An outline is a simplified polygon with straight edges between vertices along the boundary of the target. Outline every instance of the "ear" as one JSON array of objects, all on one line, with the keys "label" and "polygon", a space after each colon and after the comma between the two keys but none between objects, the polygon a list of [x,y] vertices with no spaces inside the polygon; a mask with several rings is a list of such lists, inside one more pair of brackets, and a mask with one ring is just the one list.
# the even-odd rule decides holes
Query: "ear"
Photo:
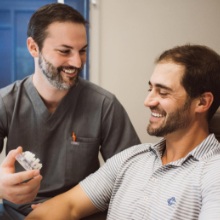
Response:
[{"label": "ear", "polygon": [[38,57],[39,53],[39,49],[37,44],[32,37],[28,37],[27,40],[27,47],[29,51],[33,58],[34,57]]},{"label": "ear", "polygon": [[204,93],[199,97],[198,97],[196,109],[196,112],[201,112],[199,113],[206,112],[209,110],[209,109],[214,99],[213,94],[210,92],[206,92]]}]

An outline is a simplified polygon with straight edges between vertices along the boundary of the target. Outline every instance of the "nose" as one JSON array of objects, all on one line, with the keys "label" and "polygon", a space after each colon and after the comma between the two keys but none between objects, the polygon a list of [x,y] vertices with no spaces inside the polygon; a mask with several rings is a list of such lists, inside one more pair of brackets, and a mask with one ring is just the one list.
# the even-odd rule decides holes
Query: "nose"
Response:
[{"label": "nose", "polygon": [[84,62],[82,55],[81,57],[80,53],[77,52],[75,53],[70,57],[69,62],[70,65],[78,68],[81,68],[85,61]]},{"label": "nose", "polygon": [[150,93],[149,91],[149,93],[146,97],[144,101],[144,105],[147,107],[152,107],[158,105],[159,101],[157,97],[153,92],[152,90]]}]

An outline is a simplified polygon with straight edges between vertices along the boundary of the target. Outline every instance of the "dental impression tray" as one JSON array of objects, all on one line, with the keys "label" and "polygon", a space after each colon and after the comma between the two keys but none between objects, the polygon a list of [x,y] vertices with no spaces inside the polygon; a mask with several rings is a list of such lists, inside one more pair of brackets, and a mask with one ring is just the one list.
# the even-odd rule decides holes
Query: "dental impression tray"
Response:
[{"label": "dental impression tray", "polygon": [[42,164],[41,164],[39,159],[35,157],[35,154],[30,152],[31,151],[26,151],[16,156],[16,159],[25,170],[37,170],[35,169],[40,170],[42,168]]}]

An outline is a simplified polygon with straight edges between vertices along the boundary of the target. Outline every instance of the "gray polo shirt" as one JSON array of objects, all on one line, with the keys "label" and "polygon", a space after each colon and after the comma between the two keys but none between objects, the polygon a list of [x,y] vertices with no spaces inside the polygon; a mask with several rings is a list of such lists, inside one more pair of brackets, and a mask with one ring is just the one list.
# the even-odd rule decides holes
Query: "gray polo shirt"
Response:
[{"label": "gray polo shirt", "polygon": [[161,155],[162,149],[164,148],[165,140],[161,140],[158,144],[143,144],[135,146],[120,153],[108,160],[106,164],[95,173],[84,180],[80,184],[95,206],[101,210],[105,210],[109,205],[108,220],[118,219],[123,220],[139,220],[143,219],[152,220],[187,220],[194,220],[198,219],[209,220],[220,220],[220,144],[215,138],[212,133],[198,146],[185,157],[177,161],[162,166]]}]

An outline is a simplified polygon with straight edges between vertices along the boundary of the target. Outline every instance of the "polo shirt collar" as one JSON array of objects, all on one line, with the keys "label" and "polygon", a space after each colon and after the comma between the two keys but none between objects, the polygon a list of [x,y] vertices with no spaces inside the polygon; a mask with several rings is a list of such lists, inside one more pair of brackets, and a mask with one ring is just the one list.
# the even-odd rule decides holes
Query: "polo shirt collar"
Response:
[{"label": "polo shirt collar", "polygon": [[[216,139],[214,134],[210,134],[207,138],[203,140],[200,144],[187,154],[185,157],[178,160],[170,163],[166,165],[180,166],[185,162],[188,160],[192,159],[198,161],[204,160],[209,158],[218,152],[219,154],[220,150],[220,144],[217,139]],[[154,152],[157,156],[157,157],[161,159],[165,147],[165,143],[166,141],[163,137],[159,142],[150,146],[150,150]]]}]

